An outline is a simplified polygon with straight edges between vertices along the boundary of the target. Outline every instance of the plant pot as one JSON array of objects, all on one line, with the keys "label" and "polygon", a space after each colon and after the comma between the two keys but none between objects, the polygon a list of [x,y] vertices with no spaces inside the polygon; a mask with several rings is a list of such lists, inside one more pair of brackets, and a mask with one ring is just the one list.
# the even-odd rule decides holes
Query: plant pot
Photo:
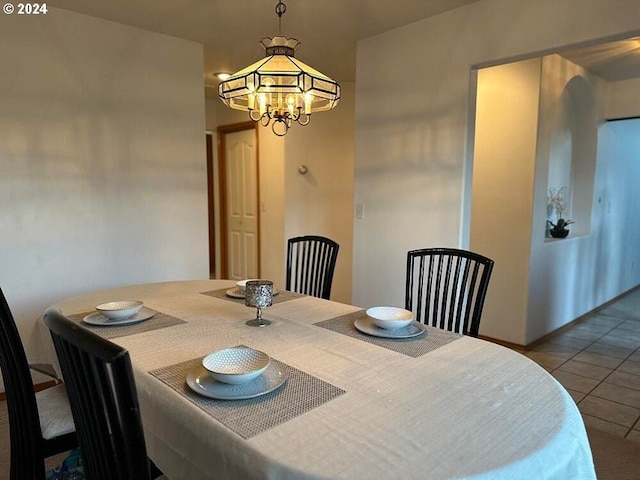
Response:
[{"label": "plant pot", "polygon": [[554,238],[565,238],[567,237],[569,233],[569,229],[550,229],[549,231],[551,236]]}]

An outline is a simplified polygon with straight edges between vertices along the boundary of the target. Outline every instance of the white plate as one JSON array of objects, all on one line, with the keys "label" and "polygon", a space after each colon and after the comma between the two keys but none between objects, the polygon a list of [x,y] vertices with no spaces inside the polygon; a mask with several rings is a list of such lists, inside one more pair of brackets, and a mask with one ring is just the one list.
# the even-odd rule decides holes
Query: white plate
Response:
[{"label": "white plate", "polygon": [[362,317],[354,321],[354,327],[363,333],[377,337],[388,338],[411,338],[423,334],[426,330],[425,325],[416,321],[414,321],[405,327],[393,330],[389,330],[381,328],[376,325],[367,317]]},{"label": "white plate", "polygon": [[119,320],[110,319],[97,312],[88,315],[83,318],[83,322],[93,325],[102,326],[118,326],[136,323],[152,318],[156,312],[144,306],[139,312],[134,315],[134,316]]},{"label": "white plate", "polygon": [[[236,287],[235,287],[226,291],[226,295],[232,298],[242,299],[246,298],[244,292],[242,292]],[[273,291],[273,296],[278,295],[279,291],[275,289]]]},{"label": "white plate", "polygon": [[271,363],[264,373],[249,382],[240,384],[225,384],[214,379],[201,364],[189,372],[186,380],[189,387],[198,394],[214,399],[231,400],[249,399],[269,393],[281,386],[288,379],[288,374],[273,363]]}]

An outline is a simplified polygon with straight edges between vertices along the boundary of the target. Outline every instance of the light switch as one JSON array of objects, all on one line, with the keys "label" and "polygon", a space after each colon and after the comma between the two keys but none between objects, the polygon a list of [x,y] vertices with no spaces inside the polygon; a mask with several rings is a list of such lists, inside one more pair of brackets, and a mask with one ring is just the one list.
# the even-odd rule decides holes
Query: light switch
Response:
[{"label": "light switch", "polygon": [[356,206],[356,211],[355,215],[357,219],[364,219],[365,207],[366,206],[362,203],[357,203]]}]

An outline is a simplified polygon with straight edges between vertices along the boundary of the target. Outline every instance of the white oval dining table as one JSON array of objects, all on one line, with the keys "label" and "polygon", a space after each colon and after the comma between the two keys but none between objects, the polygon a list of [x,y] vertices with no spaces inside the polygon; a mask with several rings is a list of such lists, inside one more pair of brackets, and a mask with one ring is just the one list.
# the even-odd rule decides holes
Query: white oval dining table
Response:
[{"label": "white oval dining table", "polygon": [[[92,328],[130,351],[149,456],[170,480],[236,479],[595,479],[594,465],[582,418],[572,398],[550,374],[526,357],[514,351],[486,341],[429,330],[423,335],[407,339],[376,339],[352,328],[353,318],[362,318],[362,308],[282,291],[263,315],[273,323],[265,328],[249,328],[244,322],[255,317],[255,310],[224,294],[235,285],[226,279],[145,284],[99,291],[63,300],[52,306],[80,322],[102,302],[132,299],[144,301],[145,307],[159,313],[141,323]],[[186,372],[192,372],[206,354],[240,344],[265,352],[289,379],[272,393],[248,400],[216,400],[194,394],[186,384]],[[43,322],[38,322],[42,360],[57,365],[49,333]]]}]

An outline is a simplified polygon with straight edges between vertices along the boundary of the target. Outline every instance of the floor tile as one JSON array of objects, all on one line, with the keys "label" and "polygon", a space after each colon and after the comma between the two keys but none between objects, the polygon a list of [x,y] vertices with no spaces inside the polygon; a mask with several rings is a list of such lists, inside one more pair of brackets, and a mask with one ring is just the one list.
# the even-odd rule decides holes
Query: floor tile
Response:
[{"label": "floor tile", "polygon": [[582,324],[591,324],[609,327],[614,328],[624,323],[626,321],[621,318],[616,318],[596,313],[590,315],[587,319],[582,322]]},{"label": "floor tile", "polygon": [[621,299],[609,306],[599,311],[598,313],[602,313],[608,315],[627,319],[631,318],[640,320],[640,315],[637,306],[640,301],[637,296],[630,296]]},{"label": "floor tile", "polygon": [[640,409],[640,391],[609,383],[603,382],[594,389],[591,393],[591,395]]},{"label": "floor tile", "polygon": [[613,370],[608,368],[602,367],[573,360],[569,360],[559,367],[559,370],[565,371],[597,380],[602,380],[608,376]]},{"label": "floor tile", "polygon": [[608,344],[597,341],[586,348],[585,351],[595,353],[606,355],[611,357],[623,359],[627,359],[630,355],[634,353],[635,349],[633,348],[624,347],[613,345]]},{"label": "floor tile", "polygon": [[[625,438],[629,440],[640,442],[640,431],[634,430],[630,430]],[[599,427],[595,427],[593,428],[597,428]]]},{"label": "floor tile", "polygon": [[640,347],[640,341],[633,339],[625,337],[627,336],[616,334],[608,334],[598,339],[598,342],[613,345],[615,345],[627,348],[636,348]]},{"label": "floor tile", "polygon": [[640,443],[640,287],[604,308],[588,315],[577,324],[547,339],[541,344],[527,352],[521,352],[547,370],[567,391],[580,409],[586,426],[607,432]]},{"label": "floor tile", "polygon": [[605,355],[590,352],[586,351],[583,351],[572,358],[574,360],[599,366],[614,369],[620,365],[623,361],[623,359],[612,357]]},{"label": "floor tile", "polygon": [[540,345],[539,345],[532,350],[534,351],[541,352],[545,352],[558,357],[563,358],[568,360],[575,355],[581,352],[582,349],[574,347],[546,342]]},{"label": "floor tile", "polygon": [[595,417],[588,415],[584,414],[582,415],[584,423],[587,427],[599,429],[620,437],[624,437],[629,430],[627,427],[623,426]]},{"label": "floor tile", "polygon": [[586,394],[592,391],[599,384],[600,380],[588,378],[583,376],[560,370],[556,370],[551,374],[568,390],[572,390]]},{"label": "floor tile", "polygon": [[640,341],[640,334],[634,330],[630,330],[624,327],[617,327],[609,332],[607,335],[618,336],[622,337],[630,341],[634,341],[636,342]]},{"label": "floor tile", "polygon": [[553,369],[558,367],[563,364],[566,360],[562,358],[545,352],[529,351],[523,354],[543,367],[547,367]]},{"label": "floor tile", "polygon": [[615,370],[604,380],[605,382],[637,390],[640,390],[640,376],[627,373],[619,370]]},{"label": "floor tile", "polygon": [[589,395],[588,395],[577,404],[582,413],[627,427],[631,427],[640,415],[640,409],[618,403]]},{"label": "floor tile", "polygon": [[546,343],[551,343],[561,345],[565,345],[570,347],[581,348],[585,348],[593,343],[593,340],[587,340],[563,334],[559,334],[552,337],[548,339]]},{"label": "floor tile", "polygon": [[618,325],[614,330],[617,331],[630,332],[636,336],[638,336],[637,333],[640,331],[640,321],[634,320],[625,320],[624,322]]},{"label": "floor tile", "polygon": [[593,313],[601,317],[609,318],[622,321],[626,320],[628,317],[625,316],[620,309],[610,308],[601,309]]},{"label": "floor tile", "polygon": [[620,371],[633,374],[636,375],[640,375],[640,362],[635,361],[631,360],[627,360],[618,367]]},{"label": "floor tile", "polygon": [[576,404],[580,402],[586,395],[585,393],[575,391],[570,389],[566,389],[567,391],[571,396]]},{"label": "floor tile", "polygon": [[[615,327],[616,319],[611,317],[598,315],[594,315],[587,317],[581,322],[577,324],[574,328],[581,329],[588,331],[593,331],[603,333],[605,333]],[[619,325],[620,323],[624,323],[624,319],[620,319],[623,321],[617,324]]]},{"label": "floor tile", "polygon": [[604,335],[602,333],[592,332],[583,330],[578,327],[575,327],[569,330],[568,330],[563,333],[564,335],[582,339],[585,340],[596,341]]}]

